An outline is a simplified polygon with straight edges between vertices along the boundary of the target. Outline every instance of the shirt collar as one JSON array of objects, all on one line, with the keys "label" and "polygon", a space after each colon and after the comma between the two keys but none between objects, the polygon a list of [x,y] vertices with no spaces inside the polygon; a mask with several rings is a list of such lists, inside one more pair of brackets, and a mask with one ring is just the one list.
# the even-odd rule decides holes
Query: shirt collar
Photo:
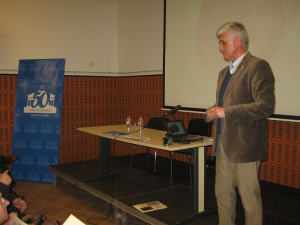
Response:
[{"label": "shirt collar", "polygon": [[234,62],[230,62],[229,65],[229,69],[231,74],[233,74],[236,70],[244,57],[247,53],[247,52],[245,53],[236,60]]}]

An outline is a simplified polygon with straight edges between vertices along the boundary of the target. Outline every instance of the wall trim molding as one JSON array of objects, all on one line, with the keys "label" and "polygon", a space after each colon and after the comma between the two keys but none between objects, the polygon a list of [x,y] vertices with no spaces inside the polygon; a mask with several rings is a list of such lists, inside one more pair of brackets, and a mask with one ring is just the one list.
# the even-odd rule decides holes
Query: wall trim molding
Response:
[{"label": "wall trim molding", "polygon": [[[98,76],[102,77],[104,76],[111,77],[115,77],[134,76],[155,75],[161,75],[163,74],[163,70],[162,69],[160,70],[151,70],[139,71],[121,72],[99,72],[81,71],[65,71],[65,75],[70,76],[68,75],[77,76]],[[10,69],[0,69],[0,74],[18,74],[18,70]]]}]

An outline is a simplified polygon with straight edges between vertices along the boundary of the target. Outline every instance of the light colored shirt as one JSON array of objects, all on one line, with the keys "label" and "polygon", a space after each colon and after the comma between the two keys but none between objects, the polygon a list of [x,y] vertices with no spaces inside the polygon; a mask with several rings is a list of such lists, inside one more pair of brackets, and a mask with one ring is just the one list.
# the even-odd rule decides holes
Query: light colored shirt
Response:
[{"label": "light colored shirt", "polygon": [[229,64],[229,69],[231,74],[233,74],[236,70],[244,57],[247,53],[247,52],[245,53],[236,60],[237,61],[231,62]]}]

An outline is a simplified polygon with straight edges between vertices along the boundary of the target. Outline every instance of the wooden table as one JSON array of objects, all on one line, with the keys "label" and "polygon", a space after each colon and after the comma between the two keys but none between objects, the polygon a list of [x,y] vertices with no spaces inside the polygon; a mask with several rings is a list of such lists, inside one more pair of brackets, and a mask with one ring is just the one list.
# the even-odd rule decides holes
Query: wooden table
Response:
[{"label": "wooden table", "polygon": [[[126,125],[111,125],[109,126],[104,126],[86,127],[78,128],[79,131],[98,136],[100,139],[100,148],[99,152],[100,164],[100,177],[110,177],[110,146],[111,140],[115,140],[128,143],[169,151],[175,151],[187,149],[193,149],[194,159],[193,165],[194,171],[193,175],[194,177],[193,181],[194,203],[194,214],[178,222],[178,224],[184,223],[187,221],[200,214],[208,213],[205,207],[206,205],[206,196],[205,192],[206,184],[206,154],[207,146],[212,145],[212,138],[204,138],[203,142],[192,142],[189,144],[181,144],[175,143],[171,145],[164,145],[163,142],[166,132],[147,128],[143,128],[140,132],[138,127],[132,126],[129,132],[128,131]],[[129,136],[114,136],[106,132],[113,132],[111,131],[130,133]]]}]

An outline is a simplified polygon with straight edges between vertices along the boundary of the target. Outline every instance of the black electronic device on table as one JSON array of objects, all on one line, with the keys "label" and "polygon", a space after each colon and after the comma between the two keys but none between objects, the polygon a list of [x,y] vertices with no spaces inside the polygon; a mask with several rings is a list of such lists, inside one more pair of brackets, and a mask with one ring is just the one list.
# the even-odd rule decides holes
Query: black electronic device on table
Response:
[{"label": "black electronic device on table", "polygon": [[169,135],[173,138],[174,142],[183,143],[193,142],[198,141],[203,141],[203,136],[198,135],[194,135],[188,134],[188,133],[182,120],[175,120],[171,121],[167,121],[166,123],[166,126],[167,132],[171,133]]}]

